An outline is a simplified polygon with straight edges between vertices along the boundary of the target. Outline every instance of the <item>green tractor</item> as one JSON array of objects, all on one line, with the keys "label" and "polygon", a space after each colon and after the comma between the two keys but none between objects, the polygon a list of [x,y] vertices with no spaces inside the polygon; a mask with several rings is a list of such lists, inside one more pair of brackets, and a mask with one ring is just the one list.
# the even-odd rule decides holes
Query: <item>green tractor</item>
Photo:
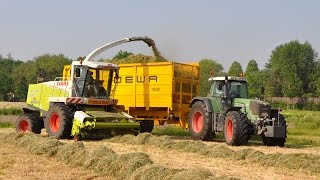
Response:
[{"label": "green tractor", "polygon": [[145,121],[141,122],[136,121],[133,117],[121,110],[117,109],[117,99],[114,99],[114,95],[119,76],[119,65],[103,62],[94,62],[94,58],[106,50],[121,44],[134,41],[142,41],[152,48],[155,55],[160,55],[153,40],[147,37],[132,37],[109,43],[92,51],[84,60],[77,61],[73,61],[72,64],[64,67],[63,77],[59,77],[52,81],[29,85],[27,100],[28,107],[23,108],[24,114],[19,117],[16,121],[16,132],[31,132],[39,134],[44,127],[49,135],[49,136],[61,139],[73,137],[76,141],[88,137],[103,137],[121,133],[137,133],[146,131]]},{"label": "green tractor", "polygon": [[196,97],[191,101],[189,119],[189,129],[193,139],[198,140],[210,141],[214,139],[216,132],[224,132],[225,141],[229,145],[237,146],[246,144],[252,135],[257,135],[261,136],[264,144],[270,146],[278,146],[283,147],[286,141],[287,127],[284,116],[280,114],[280,109],[272,109],[270,104],[260,100],[248,99],[247,81],[242,77],[212,77],[208,80],[211,81],[211,86],[210,91],[207,97]]}]

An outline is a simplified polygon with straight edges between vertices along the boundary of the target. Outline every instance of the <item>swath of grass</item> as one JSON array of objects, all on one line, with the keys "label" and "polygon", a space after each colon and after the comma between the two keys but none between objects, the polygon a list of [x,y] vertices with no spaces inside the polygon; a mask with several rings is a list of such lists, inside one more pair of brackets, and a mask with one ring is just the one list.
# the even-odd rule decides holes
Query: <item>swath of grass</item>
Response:
[{"label": "swath of grass", "polygon": [[[301,153],[287,154],[278,153],[268,154],[249,148],[236,151],[232,149],[225,145],[221,145],[213,144],[209,146],[200,141],[180,141],[176,142],[168,138],[167,141],[163,141],[163,139],[159,139],[162,143],[157,144],[153,142],[158,140],[156,138],[162,138],[147,133],[143,133],[136,136],[131,136],[131,140],[126,136],[112,138],[107,141],[114,142],[118,142],[131,144],[135,144],[135,142],[140,142],[136,145],[146,144],[144,145],[153,145],[165,150],[176,150],[180,151],[200,154],[208,157],[215,158],[228,158],[236,160],[241,160],[250,163],[254,162],[263,165],[267,166],[282,167],[286,167],[290,169],[301,169],[308,170],[314,173],[320,173],[320,156],[318,155]],[[142,137],[144,140],[143,142],[136,140]],[[307,166],[310,162],[311,166]],[[121,138],[124,137],[124,139]]]},{"label": "swath of grass", "polygon": [[[115,177],[117,179],[144,179],[141,177],[146,177],[146,179],[159,179],[158,174],[156,171],[165,169],[167,173],[163,175],[163,179],[201,179],[206,178],[215,179],[215,176],[207,170],[203,169],[200,170],[196,169],[174,169],[158,166],[154,168],[153,163],[147,154],[141,152],[129,153],[118,155],[108,147],[102,146],[95,149],[87,149],[82,142],[70,143],[64,143],[52,138],[45,138],[35,134],[29,133],[30,134],[7,133],[0,133],[0,143],[10,143],[25,148],[33,154],[53,157],[73,166],[78,166],[87,168],[103,174]],[[131,142],[139,144],[154,143],[149,140],[158,140],[150,134],[141,134],[138,139],[135,136],[129,135],[122,136],[123,140],[119,138],[112,139],[123,142]],[[184,177],[184,174],[190,174],[190,177]],[[164,142],[164,139],[159,138],[159,142]],[[147,172],[143,169],[149,170]]]}]

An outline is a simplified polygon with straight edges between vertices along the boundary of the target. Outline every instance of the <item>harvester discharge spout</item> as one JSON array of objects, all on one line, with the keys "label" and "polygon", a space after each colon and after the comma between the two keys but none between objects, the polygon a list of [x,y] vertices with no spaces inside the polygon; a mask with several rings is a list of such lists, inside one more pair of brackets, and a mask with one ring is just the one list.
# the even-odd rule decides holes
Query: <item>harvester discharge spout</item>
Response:
[{"label": "harvester discharge spout", "polygon": [[85,61],[93,61],[95,57],[99,55],[105,51],[113,47],[126,43],[136,41],[142,41],[148,45],[148,46],[152,48],[154,55],[155,56],[159,58],[164,59],[161,55],[155,44],[155,42],[150,38],[146,36],[142,37],[136,37],[126,38],[116,41],[109,43],[106,44],[96,49],[89,54],[84,60]]}]

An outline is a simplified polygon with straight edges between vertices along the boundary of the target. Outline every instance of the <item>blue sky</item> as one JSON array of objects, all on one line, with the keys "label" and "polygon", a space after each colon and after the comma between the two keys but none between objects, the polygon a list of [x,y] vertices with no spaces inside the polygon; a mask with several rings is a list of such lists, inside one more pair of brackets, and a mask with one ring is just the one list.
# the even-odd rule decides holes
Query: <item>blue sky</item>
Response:
[{"label": "blue sky", "polygon": [[[0,11],[0,54],[6,56],[9,52],[15,58],[22,60],[28,60],[45,53],[62,53],[71,58],[88,55],[91,50],[108,42],[134,36],[148,36],[154,39],[162,54],[169,59],[180,62],[194,62],[206,58],[213,59],[222,64],[227,69],[233,61],[237,60],[245,67],[249,59],[255,59],[262,68],[269,58],[272,50],[278,45],[294,40],[309,41],[317,52],[320,52],[320,1],[314,0],[273,0],[263,1],[253,0],[233,1],[203,0],[199,1],[183,0],[164,0],[158,1],[136,0],[128,1],[120,0],[114,1],[92,0],[57,0],[53,1],[45,0],[30,0],[26,1],[10,0],[1,0]],[[130,43],[104,53],[102,57],[112,57],[118,50],[125,50],[137,53],[151,54],[151,50],[142,43]]]}]

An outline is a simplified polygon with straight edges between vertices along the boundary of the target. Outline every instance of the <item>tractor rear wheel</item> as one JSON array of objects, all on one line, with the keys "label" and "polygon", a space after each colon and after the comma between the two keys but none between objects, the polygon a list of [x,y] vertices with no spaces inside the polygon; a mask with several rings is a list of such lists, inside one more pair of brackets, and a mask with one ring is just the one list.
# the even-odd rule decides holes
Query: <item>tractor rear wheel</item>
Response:
[{"label": "tractor rear wheel", "polygon": [[225,119],[224,134],[225,139],[227,144],[230,145],[236,146],[243,145],[247,143],[249,139],[249,124],[247,118],[240,112],[230,111],[232,112],[228,112]]},{"label": "tractor rear wheel", "polygon": [[207,109],[206,105],[201,101],[196,101],[192,106],[189,116],[189,122],[188,120],[189,129],[191,133],[191,137],[195,140],[211,141],[215,138],[215,134],[212,130],[212,122],[208,112]]},{"label": "tractor rear wheel", "polygon": [[[285,138],[279,138],[267,137],[263,137],[263,143],[268,146],[275,146],[284,147],[285,141],[286,143],[287,132],[287,128],[286,128],[287,126],[285,118],[283,115],[279,114],[279,121],[280,126],[284,126],[285,128]],[[274,118],[277,119],[278,119],[278,115],[275,115]],[[275,124],[279,122],[278,121],[276,121]]]},{"label": "tractor rear wheel", "polygon": [[146,132],[151,133],[153,129],[154,125],[154,121],[152,120],[142,120],[144,121],[140,121],[140,133],[142,133]]},{"label": "tractor rear wheel", "polygon": [[69,138],[71,134],[72,125],[72,121],[71,112],[68,107],[63,104],[55,104],[49,109],[46,119],[45,117],[44,125],[49,135],[59,139],[62,139]]},{"label": "tractor rear wheel", "polygon": [[42,124],[39,119],[38,119],[32,114],[22,114],[16,121],[16,131],[19,132],[23,133],[28,132],[32,132],[37,134],[41,134]]}]

